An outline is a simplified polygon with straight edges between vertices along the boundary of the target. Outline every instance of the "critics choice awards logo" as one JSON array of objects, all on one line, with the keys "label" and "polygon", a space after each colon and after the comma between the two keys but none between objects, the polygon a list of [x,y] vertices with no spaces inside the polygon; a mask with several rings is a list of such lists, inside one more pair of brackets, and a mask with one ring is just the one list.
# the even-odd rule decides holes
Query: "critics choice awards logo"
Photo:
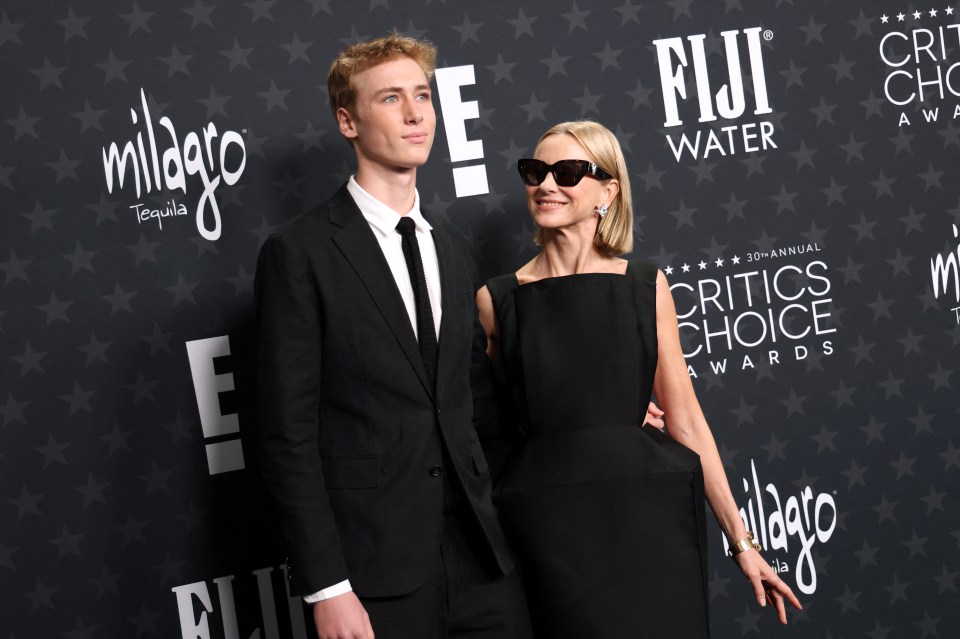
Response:
[{"label": "critics choice awards logo", "polygon": [[[758,117],[772,113],[767,90],[761,39],[773,40],[773,33],[758,26],[741,30],[721,31],[720,57],[726,62],[723,66],[709,65],[705,34],[665,38],[652,41],[656,50],[665,114],[664,128],[671,129],[683,126],[686,120],[696,118],[696,122],[709,126],[666,133],[666,140],[678,163],[685,155],[694,160],[712,157],[745,154],[777,147],[773,137],[774,129],[773,123]],[[688,95],[687,88],[691,75],[696,88],[696,96]],[[749,69],[749,75],[745,77],[743,69]]]},{"label": "critics choice awards logo", "polygon": [[837,331],[832,322],[832,285],[830,267],[821,255],[822,249],[816,242],[733,255],[733,258],[666,266],[663,271],[671,278],[671,290],[676,304],[681,338],[690,376],[697,378],[706,369],[719,376],[733,369],[745,370],[805,359],[815,352],[828,356],[835,351],[830,337]]},{"label": "critics choice awards logo", "polygon": [[181,139],[170,117],[160,117],[157,129],[152,119],[145,94],[141,88],[141,110],[130,108],[130,122],[139,128],[134,138],[123,143],[112,142],[101,149],[107,190],[132,188],[139,200],[144,194],[163,193],[163,202],[142,201],[130,206],[139,224],[155,221],[161,230],[165,219],[188,215],[187,206],[175,199],[176,190],[183,196],[192,195],[199,184],[200,192],[195,211],[196,228],[203,238],[214,241],[220,238],[222,229],[221,216],[215,192],[222,184],[233,185],[240,179],[246,164],[246,151],[243,139],[239,133],[228,129],[220,133],[212,121],[198,131],[190,131]]},{"label": "critics choice awards logo", "polygon": [[950,62],[960,42],[960,24],[955,23],[957,17],[952,6],[941,9],[913,10],[879,17],[886,30],[879,41],[879,57],[886,66],[883,88],[885,99],[898,109],[898,126],[935,123],[941,120],[951,120],[960,116],[960,62]]}]

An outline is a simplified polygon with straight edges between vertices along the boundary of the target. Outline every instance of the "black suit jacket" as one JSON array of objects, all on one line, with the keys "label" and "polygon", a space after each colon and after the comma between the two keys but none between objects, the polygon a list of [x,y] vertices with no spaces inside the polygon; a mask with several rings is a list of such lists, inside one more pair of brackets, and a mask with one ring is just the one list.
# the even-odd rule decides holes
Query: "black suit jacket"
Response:
[{"label": "black suit jacket", "polygon": [[[376,237],[344,186],[330,200],[279,229],[263,244],[255,276],[258,317],[258,438],[265,481],[276,501],[287,547],[293,592],[309,594],[349,578],[360,596],[390,596],[409,593],[422,584],[438,553],[442,515],[443,479],[430,473],[436,465],[455,474],[487,548],[480,549],[502,573],[513,566],[492,505],[490,477],[472,420],[478,387],[486,392],[484,338],[475,307],[476,274],[468,243],[450,224],[425,214],[432,225],[440,270],[442,307],[436,390],[429,387],[411,322]],[[447,446],[453,469],[444,464],[442,446]]]}]

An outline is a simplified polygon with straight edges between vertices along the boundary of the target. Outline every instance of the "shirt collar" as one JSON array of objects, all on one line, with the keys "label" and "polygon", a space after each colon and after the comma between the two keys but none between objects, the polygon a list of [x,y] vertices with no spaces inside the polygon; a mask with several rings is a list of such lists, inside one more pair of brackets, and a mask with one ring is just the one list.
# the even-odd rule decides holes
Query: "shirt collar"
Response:
[{"label": "shirt collar", "polygon": [[[396,227],[402,216],[367,192],[356,182],[355,177],[351,176],[348,181],[347,188],[364,217],[374,230],[384,237],[396,233]],[[413,220],[418,232],[425,233],[431,231],[432,227],[423,216],[420,210],[419,192],[415,190],[415,199],[412,207],[405,216]]]}]

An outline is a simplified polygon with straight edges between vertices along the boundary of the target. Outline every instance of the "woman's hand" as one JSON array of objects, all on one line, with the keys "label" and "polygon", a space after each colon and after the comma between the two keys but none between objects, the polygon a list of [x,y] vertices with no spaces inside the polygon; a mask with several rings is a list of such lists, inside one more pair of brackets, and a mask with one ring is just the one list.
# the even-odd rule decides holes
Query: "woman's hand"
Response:
[{"label": "woman's hand", "polygon": [[774,604],[779,619],[782,624],[787,624],[785,608],[785,601],[787,601],[797,609],[802,611],[802,606],[789,587],[783,582],[772,568],[763,558],[758,551],[751,549],[738,554],[734,558],[741,570],[750,581],[753,587],[757,601],[764,608],[769,600]]},{"label": "woman's hand", "polygon": [[665,424],[663,419],[664,411],[657,407],[658,406],[651,401],[648,406],[646,414],[643,423],[657,428],[663,431],[665,427]]}]

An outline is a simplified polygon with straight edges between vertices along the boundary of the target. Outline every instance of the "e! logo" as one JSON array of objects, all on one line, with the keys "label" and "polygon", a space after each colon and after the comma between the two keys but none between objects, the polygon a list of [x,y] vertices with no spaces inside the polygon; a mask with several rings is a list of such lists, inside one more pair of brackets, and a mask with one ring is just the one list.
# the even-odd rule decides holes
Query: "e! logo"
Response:
[{"label": "e! logo", "polygon": [[[235,390],[233,373],[216,374],[213,359],[230,355],[229,336],[221,336],[211,338],[186,342],[187,350],[204,438],[220,437],[239,433],[239,422],[237,413],[221,414],[219,397],[220,393]],[[212,475],[245,468],[241,440],[236,437],[206,444],[206,450],[209,472]]]},{"label": "e! logo", "polygon": [[[455,163],[483,159],[483,145],[481,140],[467,140],[464,124],[466,120],[479,118],[479,110],[477,101],[463,102],[460,92],[462,86],[476,84],[473,64],[459,67],[438,68],[435,73],[441,109],[451,161]],[[453,168],[453,173],[457,198],[486,194],[489,190],[485,165],[477,165]]]}]

